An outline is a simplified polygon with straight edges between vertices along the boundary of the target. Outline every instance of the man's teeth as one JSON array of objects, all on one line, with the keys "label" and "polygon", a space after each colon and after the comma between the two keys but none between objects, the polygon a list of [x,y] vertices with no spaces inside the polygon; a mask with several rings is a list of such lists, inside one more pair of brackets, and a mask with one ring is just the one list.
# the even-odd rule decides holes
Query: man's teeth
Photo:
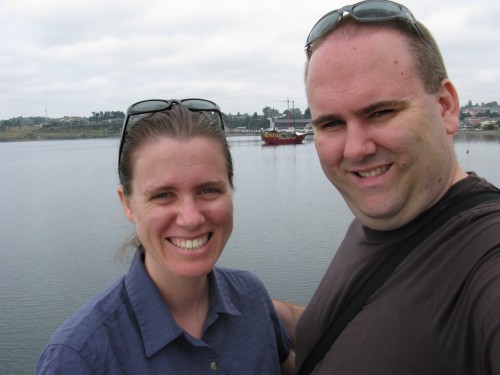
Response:
[{"label": "man's teeth", "polygon": [[374,177],[379,175],[387,171],[388,170],[388,166],[383,166],[367,172],[358,172],[358,174],[359,176],[364,178],[369,177]]},{"label": "man's teeth", "polygon": [[207,243],[209,238],[208,234],[196,239],[190,240],[172,239],[171,242],[177,247],[188,250],[195,250],[201,247]]}]

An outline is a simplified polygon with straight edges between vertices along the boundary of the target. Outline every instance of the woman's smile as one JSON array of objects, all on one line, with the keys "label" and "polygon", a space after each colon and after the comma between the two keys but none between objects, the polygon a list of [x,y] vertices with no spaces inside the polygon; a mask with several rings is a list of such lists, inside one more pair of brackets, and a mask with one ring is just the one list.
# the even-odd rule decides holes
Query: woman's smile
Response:
[{"label": "woman's smile", "polygon": [[168,237],[167,239],[170,243],[179,248],[185,250],[195,250],[199,249],[205,245],[209,240],[211,236],[211,232],[201,236],[197,238],[192,239],[188,239],[172,237]]}]

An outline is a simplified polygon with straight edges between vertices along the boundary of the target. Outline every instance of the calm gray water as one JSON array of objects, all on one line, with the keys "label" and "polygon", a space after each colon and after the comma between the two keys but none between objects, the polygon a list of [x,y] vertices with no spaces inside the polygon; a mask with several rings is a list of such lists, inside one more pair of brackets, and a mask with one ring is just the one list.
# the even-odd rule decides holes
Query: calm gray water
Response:
[{"label": "calm gray water", "polygon": [[[0,143],[0,238],[2,245],[0,255],[0,374],[31,374],[37,357],[55,329],[72,313],[89,299],[124,273],[129,266],[116,258],[116,249],[134,230],[123,216],[116,192],[117,181],[115,170],[118,139]],[[311,137],[303,145],[271,147],[262,146],[259,137],[231,137],[230,141],[235,165],[235,227],[231,238],[220,260],[220,265],[251,270],[263,280],[272,296],[300,303],[307,303],[343,236],[352,216],[337,192],[332,188],[322,173]],[[466,170],[474,170],[500,186],[498,160],[500,153],[500,137],[474,136],[456,138],[456,150],[460,162]]]}]

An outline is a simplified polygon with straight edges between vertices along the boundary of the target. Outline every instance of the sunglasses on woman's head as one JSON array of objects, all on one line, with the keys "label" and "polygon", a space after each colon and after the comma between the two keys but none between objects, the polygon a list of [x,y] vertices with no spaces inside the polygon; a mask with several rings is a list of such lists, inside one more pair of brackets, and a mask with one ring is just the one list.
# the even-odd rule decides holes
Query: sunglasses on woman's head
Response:
[{"label": "sunglasses on woman's head", "polygon": [[166,110],[172,109],[173,104],[181,105],[193,112],[205,112],[224,130],[224,125],[221,111],[218,105],[211,101],[204,99],[191,98],[179,100],[174,99],[170,100],[154,99],[141,101],[131,105],[127,110],[127,114],[122,127],[120,144],[119,148],[118,163],[120,165],[122,150],[127,128],[130,123],[139,120],[144,115]]},{"label": "sunglasses on woman's head", "polygon": [[418,27],[416,20],[410,11],[403,5],[387,0],[366,0],[352,5],[348,5],[336,10],[330,12],[324,15],[314,26],[308,36],[305,47],[306,54],[310,57],[310,48],[315,42],[338,25],[345,13],[350,14],[355,21],[362,22],[371,22],[397,20],[406,21],[427,44],[427,41]]}]

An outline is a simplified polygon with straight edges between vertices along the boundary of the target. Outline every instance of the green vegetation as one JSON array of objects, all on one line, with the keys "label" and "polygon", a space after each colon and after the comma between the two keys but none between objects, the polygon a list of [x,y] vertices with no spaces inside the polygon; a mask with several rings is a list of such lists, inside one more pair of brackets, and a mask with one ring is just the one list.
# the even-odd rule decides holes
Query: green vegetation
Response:
[{"label": "green vegetation", "polygon": [[[65,117],[58,119],[39,117],[33,117],[25,118],[21,117],[4,120],[0,120],[0,141],[42,140],[63,139],[119,137],[125,113],[118,111],[94,112],[88,117]],[[263,128],[269,128],[269,117],[271,116],[275,119],[309,119],[311,115],[308,107],[303,114],[299,108],[288,109],[281,113],[272,107],[264,107],[260,115],[256,111],[253,115],[245,114],[223,114],[225,125],[230,130],[258,131]],[[497,102],[474,104],[470,100],[467,105],[462,107],[460,112],[461,130],[498,130],[500,126],[499,115],[500,108]]]},{"label": "green vegetation", "polygon": [[[0,141],[42,140],[61,139],[93,138],[114,137],[119,137],[123,121],[125,117],[125,113],[117,111],[111,111],[101,112],[92,112],[92,116],[88,117],[66,117],[57,119],[38,117],[32,117],[26,118],[20,117],[0,121]],[[227,114],[223,114],[225,125],[230,129],[241,129],[256,130],[269,127],[269,122],[268,118],[272,114],[274,118],[286,118],[295,116],[296,119],[301,118],[309,118],[310,114],[308,108],[303,115],[300,109],[286,110],[282,113],[269,107],[265,107],[262,111],[262,115],[258,115],[256,111],[253,115],[243,114],[239,113],[235,115]]]},{"label": "green vegetation", "polygon": [[99,125],[75,126],[65,125],[63,124],[59,126],[37,126],[5,127],[0,127],[0,141],[38,140],[43,139],[47,140],[56,139],[96,138],[120,136],[121,124],[110,124],[105,126]]},{"label": "green vegetation", "polygon": [[66,117],[59,119],[54,119],[38,117],[25,118],[21,117],[0,121],[0,141],[39,140],[89,138],[118,137],[120,133],[123,120],[126,115],[122,112],[93,112],[91,117],[87,118],[83,117]]},{"label": "green vegetation", "polygon": [[239,114],[233,115],[229,114],[223,116],[225,123],[229,129],[245,128],[249,130],[257,130],[269,127],[269,117],[271,116],[275,119],[293,118],[297,119],[310,118],[310,111],[308,107],[303,115],[301,110],[297,108],[290,110],[285,110],[282,114],[277,110],[270,107],[263,107],[261,116],[256,112],[252,115],[245,114],[243,115]]}]

